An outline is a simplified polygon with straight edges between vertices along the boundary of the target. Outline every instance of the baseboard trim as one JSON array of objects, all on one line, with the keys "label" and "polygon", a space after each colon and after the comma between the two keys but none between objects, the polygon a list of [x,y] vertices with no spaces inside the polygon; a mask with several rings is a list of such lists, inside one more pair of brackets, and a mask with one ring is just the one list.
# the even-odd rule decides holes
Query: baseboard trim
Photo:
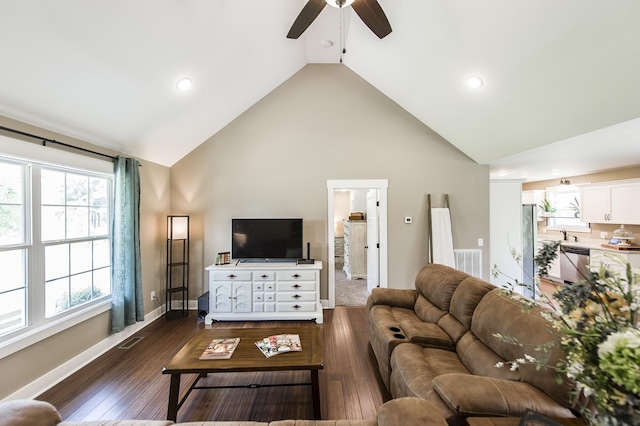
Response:
[{"label": "baseboard trim", "polygon": [[143,322],[136,323],[126,328],[122,331],[111,335],[102,341],[57,367],[15,392],[6,397],[1,401],[20,399],[33,399],[57,384],[111,349],[115,347],[159,318],[164,314],[164,306],[160,306],[146,315]]}]

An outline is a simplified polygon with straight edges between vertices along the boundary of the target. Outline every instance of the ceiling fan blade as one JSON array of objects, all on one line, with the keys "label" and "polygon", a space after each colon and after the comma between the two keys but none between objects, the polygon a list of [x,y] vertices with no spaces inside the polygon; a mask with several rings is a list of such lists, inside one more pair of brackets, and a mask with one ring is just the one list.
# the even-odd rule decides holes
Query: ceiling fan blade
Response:
[{"label": "ceiling fan blade", "polygon": [[286,38],[297,39],[305,31],[316,18],[327,4],[325,0],[309,0],[304,7],[294,22]]},{"label": "ceiling fan blade", "polygon": [[351,6],[366,25],[381,39],[391,33],[392,29],[388,20],[381,6],[377,0],[355,0]]}]

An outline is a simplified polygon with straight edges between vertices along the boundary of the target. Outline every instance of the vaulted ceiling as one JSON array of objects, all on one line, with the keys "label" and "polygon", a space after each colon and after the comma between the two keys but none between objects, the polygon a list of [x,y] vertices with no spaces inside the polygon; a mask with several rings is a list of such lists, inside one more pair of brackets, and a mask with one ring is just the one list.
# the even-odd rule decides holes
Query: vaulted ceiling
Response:
[{"label": "vaulted ceiling", "polygon": [[[490,164],[493,178],[548,179],[556,168],[566,176],[640,164],[640,3],[636,0],[379,0],[394,30],[389,36],[379,40],[351,9],[325,8],[299,40],[284,37],[307,0],[116,0],[99,2],[82,0],[0,0],[0,114],[164,165],[172,165],[307,64],[340,62],[341,38],[346,49],[343,63],[479,164]],[[193,78],[193,88],[186,92],[176,91],[175,82],[184,75]],[[484,87],[472,91],[464,83],[469,74],[483,77]]]}]

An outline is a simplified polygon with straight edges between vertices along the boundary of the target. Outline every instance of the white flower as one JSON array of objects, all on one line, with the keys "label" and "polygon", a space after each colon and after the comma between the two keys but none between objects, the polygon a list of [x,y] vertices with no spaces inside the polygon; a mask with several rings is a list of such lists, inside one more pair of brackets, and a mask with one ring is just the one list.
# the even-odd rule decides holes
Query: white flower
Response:
[{"label": "white flower", "polygon": [[615,352],[617,345],[624,346],[631,348],[640,348],[640,331],[631,329],[625,331],[613,333],[602,343],[598,346],[598,356],[602,358],[611,353]]},{"label": "white flower", "polygon": [[594,394],[594,390],[588,386],[585,385],[585,384],[578,382],[577,385],[577,387],[579,391],[581,390],[586,397],[589,397]]},{"label": "white flower", "polygon": [[524,356],[527,361],[531,363],[533,363],[537,362],[535,358],[527,354],[524,355]]},{"label": "white flower", "polygon": [[583,372],[584,369],[582,364],[578,363],[572,363],[568,365],[566,374],[569,378],[574,379]]},{"label": "white flower", "polygon": [[504,362],[497,362],[495,366],[498,368],[500,368],[504,367]]}]

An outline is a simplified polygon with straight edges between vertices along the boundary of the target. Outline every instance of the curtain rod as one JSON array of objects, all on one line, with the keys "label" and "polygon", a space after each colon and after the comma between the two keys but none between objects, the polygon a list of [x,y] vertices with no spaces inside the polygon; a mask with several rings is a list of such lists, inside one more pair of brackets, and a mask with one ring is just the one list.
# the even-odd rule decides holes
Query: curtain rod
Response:
[{"label": "curtain rod", "polygon": [[18,130],[0,126],[0,130],[1,130],[40,140],[45,147],[47,142],[48,143],[60,145],[69,148],[87,153],[104,157],[111,159],[112,161],[117,159],[117,157],[76,146],[62,142],[57,141],[53,139],[46,138]]}]

